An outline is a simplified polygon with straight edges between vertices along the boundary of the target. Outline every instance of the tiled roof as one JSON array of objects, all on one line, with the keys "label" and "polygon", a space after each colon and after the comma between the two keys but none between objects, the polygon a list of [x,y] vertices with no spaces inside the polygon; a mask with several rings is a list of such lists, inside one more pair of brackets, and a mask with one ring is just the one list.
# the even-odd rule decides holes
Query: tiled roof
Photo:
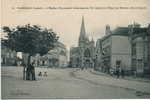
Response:
[{"label": "tiled roof", "polygon": [[128,36],[129,28],[127,27],[120,27],[116,28],[116,29],[112,31],[112,35],[121,35]]},{"label": "tiled roof", "polygon": [[133,35],[134,33],[137,34],[142,33],[146,33],[147,32],[147,28],[133,28]]}]

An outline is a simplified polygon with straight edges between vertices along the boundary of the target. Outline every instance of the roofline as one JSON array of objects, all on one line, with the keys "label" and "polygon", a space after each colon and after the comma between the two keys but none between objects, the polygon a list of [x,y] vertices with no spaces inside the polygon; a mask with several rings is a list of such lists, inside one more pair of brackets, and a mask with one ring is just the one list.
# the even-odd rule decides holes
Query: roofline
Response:
[{"label": "roofline", "polygon": [[112,36],[124,36],[128,37],[129,35],[117,34],[108,34],[110,35],[106,35],[101,38],[99,38],[101,42],[102,41],[103,41],[108,38]]}]

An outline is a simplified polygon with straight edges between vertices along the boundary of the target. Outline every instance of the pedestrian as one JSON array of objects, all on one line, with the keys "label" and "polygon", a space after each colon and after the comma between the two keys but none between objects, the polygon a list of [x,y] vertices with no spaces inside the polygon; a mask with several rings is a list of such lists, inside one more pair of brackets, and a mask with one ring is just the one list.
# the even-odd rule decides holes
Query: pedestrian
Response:
[{"label": "pedestrian", "polygon": [[119,78],[120,74],[119,66],[118,68],[117,66],[116,71],[117,78]]},{"label": "pedestrian", "polygon": [[31,80],[30,74],[31,76],[31,72],[30,69],[31,71],[30,65],[30,63],[26,69],[26,80]]},{"label": "pedestrian", "polygon": [[46,73],[45,71],[43,76],[47,77],[47,75],[48,77],[47,72]]},{"label": "pedestrian", "polygon": [[42,76],[42,72],[39,72],[38,76]]},{"label": "pedestrian", "polygon": [[31,63],[33,64],[30,64],[31,71],[32,79],[33,80],[35,80],[35,73],[34,62]]},{"label": "pedestrian", "polygon": [[121,71],[121,75],[123,79],[125,75],[124,74],[124,69],[122,67]]},{"label": "pedestrian", "polygon": [[110,73],[110,75],[113,76],[114,72],[111,68]]},{"label": "pedestrian", "polygon": [[135,79],[137,76],[137,72],[135,71],[133,71]]},{"label": "pedestrian", "polygon": [[85,69],[83,68],[85,67],[81,67],[81,70]]},{"label": "pedestrian", "polygon": [[23,62],[22,61],[23,71],[23,80],[27,79],[26,78],[26,67],[27,67],[25,63]]}]

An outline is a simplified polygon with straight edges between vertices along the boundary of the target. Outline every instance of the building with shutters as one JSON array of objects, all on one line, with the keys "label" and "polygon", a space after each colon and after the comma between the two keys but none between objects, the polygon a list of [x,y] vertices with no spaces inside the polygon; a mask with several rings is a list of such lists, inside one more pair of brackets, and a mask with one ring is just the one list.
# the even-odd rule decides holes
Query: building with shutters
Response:
[{"label": "building with shutters", "polygon": [[[42,56],[38,55],[40,54],[36,54],[36,55],[31,57],[31,62],[35,61],[33,62],[35,62],[35,66],[38,67],[53,67],[57,68],[56,67],[58,68],[67,67],[68,62],[67,57],[67,51],[65,45],[60,42],[56,42],[58,43],[55,43],[55,47],[46,54]],[[27,59],[28,55],[27,54],[23,54],[23,60],[24,58],[26,63],[27,63]]]},{"label": "building with shutters", "polygon": [[130,42],[128,36],[128,27],[118,27],[114,30],[112,31],[111,32],[109,24],[108,26],[107,24],[106,29],[105,36],[100,39],[97,40],[96,47],[96,54],[97,58],[98,58],[96,62],[97,62],[96,67],[97,69],[102,71],[103,72],[110,73],[111,71],[115,71],[117,69],[117,65],[118,66],[126,71],[126,73],[131,73],[131,47]]},{"label": "building with shutters", "polygon": [[139,24],[135,23],[132,25],[128,25],[128,27],[117,27],[115,30],[111,31],[109,26],[106,26],[106,32],[105,36],[100,39],[97,40],[96,45],[96,49],[95,51],[97,58],[96,68],[101,71],[104,72],[110,73],[111,71],[115,71],[117,67],[121,68],[125,70],[126,74],[130,74],[143,75],[141,76],[145,75],[150,74],[150,25],[147,27],[141,27]]},{"label": "building with shutters", "polygon": [[136,72],[138,74],[136,75],[143,76],[149,74],[150,74],[150,23],[148,27],[141,27],[140,24],[133,24],[135,25],[130,25],[129,36],[129,37],[131,44],[131,54],[132,70]]}]

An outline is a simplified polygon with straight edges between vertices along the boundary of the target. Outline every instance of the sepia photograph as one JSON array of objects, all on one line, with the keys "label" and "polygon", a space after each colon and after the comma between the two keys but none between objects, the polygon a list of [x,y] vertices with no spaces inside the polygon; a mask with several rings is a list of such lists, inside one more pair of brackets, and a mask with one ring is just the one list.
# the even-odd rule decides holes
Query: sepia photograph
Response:
[{"label": "sepia photograph", "polygon": [[1,99],[150,99],[150,0],[1,0],[1,13],[0,11],[1,23],[0,29],[1,31],[0,42],[1,51],[0,55],[1,67]]}]

